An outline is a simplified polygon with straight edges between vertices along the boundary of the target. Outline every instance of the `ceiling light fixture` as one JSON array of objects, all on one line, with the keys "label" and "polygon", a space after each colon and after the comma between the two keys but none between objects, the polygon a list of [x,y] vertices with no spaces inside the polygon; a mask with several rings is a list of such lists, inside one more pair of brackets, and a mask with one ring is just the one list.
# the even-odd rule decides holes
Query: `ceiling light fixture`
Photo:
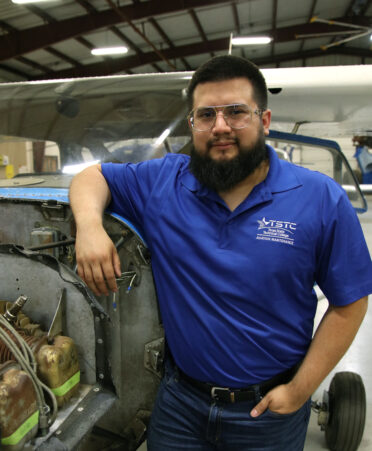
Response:
[{"label": "ceiling light fixture", "polygon": [[272,40],[272,38],[268,36],[252,36],[250,37],[233,37],[232,40],[232,45],[261,45],[270,43]]},{"label": "ceiling light fixture", "polygon": [[230,34],[229,47],[228,54],[231,55],[233,45],[239,46],[256,45],[264,45],[270,43],[273,39],[272,37],[268,36],[240,36],[234,37],[232,32]]},{"label": "ceiling light fixture", "polygon": [[128,48],[124,46],[119,46],[115,47],[109,47],[95,48],[91,50],[91,54],[96,56],[99,55],[107,55],[124,54],[128,52]]}]

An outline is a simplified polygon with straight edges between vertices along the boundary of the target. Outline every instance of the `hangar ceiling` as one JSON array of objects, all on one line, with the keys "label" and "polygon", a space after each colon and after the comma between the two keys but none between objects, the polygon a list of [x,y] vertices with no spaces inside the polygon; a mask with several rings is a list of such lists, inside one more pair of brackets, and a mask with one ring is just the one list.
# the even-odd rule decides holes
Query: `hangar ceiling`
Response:
[{"label": "hangar ceiling", "polygon": [[[228,54],[231,32],[234,36],[249,35],[270,35],[274,40],[266,46],[234,47],[231,53],[249,58],[261,67],[311,66],[354,64],[372,64],[372,43],[368,29],[372,27],[372,0],[132,0],[51,0],[44,3],[26,4],[14,4],[9,0],[0,0],[0,81],[15,81],[154,72],[193,70],[212,55]],[[124,56],[99,57],[90,55],[91,49],[97,46],[126,45],[130,51]],[[328,20],[352,25],[331,24]],[[314,16],[326,22],[311,21]],[[365,34],[357,38],[358,32]]]}]

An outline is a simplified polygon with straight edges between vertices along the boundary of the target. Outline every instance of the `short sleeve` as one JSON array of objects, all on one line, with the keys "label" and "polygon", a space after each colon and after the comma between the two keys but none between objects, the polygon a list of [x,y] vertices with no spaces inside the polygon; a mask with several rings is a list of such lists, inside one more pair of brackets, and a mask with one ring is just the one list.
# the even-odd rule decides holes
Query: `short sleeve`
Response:
[{"label": "short sleeve", "polygon": [[345,193],[340,189],[336,202],[331,202],[328,197],[323,204],[323,209],[320,236],[317,252],[317,260],[316,281],[331,304],[340,306],[349,304],[367,295],[372,292],[372,265],[370,256],[359,220],[352,206]]},{"label": "short sleeve", "polygon": [[163,159],[155,159],[135,164],[120,164],[110,163],[102,164],[102,172],[109,186],[111,194],[111,202],[109,206],[110,210],[124,217],[141,228],[143,221],[143,215],[146,205],[163,163]]}]

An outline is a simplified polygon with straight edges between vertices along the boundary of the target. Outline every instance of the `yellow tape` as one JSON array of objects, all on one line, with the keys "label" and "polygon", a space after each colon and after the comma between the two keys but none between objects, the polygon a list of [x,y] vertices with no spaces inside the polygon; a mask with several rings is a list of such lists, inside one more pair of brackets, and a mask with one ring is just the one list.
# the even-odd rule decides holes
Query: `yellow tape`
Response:
[{"label": "yellow tape", "polygon": [[39,411],[37,411],[29,417],[15,432],[9,436],[1,439],[1,444],[4,445],[14,445],[18,444],[20,440],[24,438],[24,437],[34,426],[38,424],[39,415]]},{"label": "yellow tape", "polygon": [[77,384],[79,383],[80,379],[80,371],[76,373],[62,385],[58,387],[54,388],[51,388],[52,392],[57,396],[63,396]]}]

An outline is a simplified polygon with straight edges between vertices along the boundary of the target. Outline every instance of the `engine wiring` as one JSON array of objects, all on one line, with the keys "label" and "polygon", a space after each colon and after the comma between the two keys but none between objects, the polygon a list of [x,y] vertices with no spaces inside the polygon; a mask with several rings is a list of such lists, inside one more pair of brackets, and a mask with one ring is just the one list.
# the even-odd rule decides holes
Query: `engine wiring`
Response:
[{"label": "engine wiring", "polygon": [[[39,427],[43,435],[47,434],[47,429],[53,424],[57,416],[58,407],[56,398],[52,390],[43,383],[38,377],[36,373],[37,365],[32,351],[30,347],[10,323],[1,315],[0,316],[0,337],[12,353],[21,367],[29,376],[35,389],[39,414]],[[50,406],[46,403],[43,390],[47,392],[52,402],[52,410],[50,415]],[[8,330],[12,334],[19,344],[20,348],[17,345],[6,332],[4,328]]]}]

